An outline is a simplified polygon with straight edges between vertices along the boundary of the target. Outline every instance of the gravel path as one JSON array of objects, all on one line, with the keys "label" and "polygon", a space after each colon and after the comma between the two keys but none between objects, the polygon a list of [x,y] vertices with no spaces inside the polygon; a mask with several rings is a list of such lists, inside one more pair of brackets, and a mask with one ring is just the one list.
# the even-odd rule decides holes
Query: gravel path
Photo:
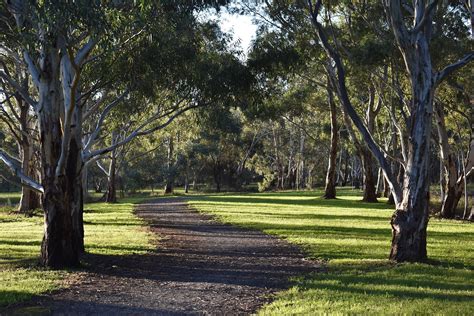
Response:
[{"label": "gravel path", "polygon": [[20,314],[87,315],[149,314],[156,315],[194,315],[198,314],[225,315],[246,315],[256,311],[259,307],[271,300],[271,294],[289,287],[289,277],[320,270],[319,264],[305,259],[298,248],[284,241],[256,231],[219,223],[189,207],[184,199],[176,198],[158,200],[137,206],[136,213],[150,223],[151,228],[160,238],[156,251],[148,255],[134,256],[87,256],[86,261],[91,264],[90,268],[80,273],[78,279],[68,288],[46,296],[37,297],[30,302],[7,312]]}]

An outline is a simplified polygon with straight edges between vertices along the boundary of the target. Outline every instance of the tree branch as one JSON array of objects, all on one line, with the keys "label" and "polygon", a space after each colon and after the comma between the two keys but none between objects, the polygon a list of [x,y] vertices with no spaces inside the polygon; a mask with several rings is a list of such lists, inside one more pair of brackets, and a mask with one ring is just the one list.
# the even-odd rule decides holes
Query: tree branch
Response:
[{"label": "tree branch", "polygon": [[23,54],[23,55],[29,71],[31,75],[34,85],[38,88],[40,84],[40,77],[38,69],[34,62],[27,51],[25,50]]},{"label": "tree branch", "polygon": [[111,110],[128,94],[128,90],[122,94],[112,102],[108,105],[105,108],[101,114],[96,126],[95,130],[92,133],[87,143],[84,148],[86,151],[90,149],[101,129],[103,123],[105,119]]},{"label": "tree branch", "polygon": [[72,62],[79,67],[81,67],[87,57],[95,46],[95,42],[91,37],[88,42],[77,52],[76,56],[73,61],[72,59],[71,62]]},{"label": "tree branch", "polygon": [[115,144],[105,148],[88,153],[84,157],[84,162],[96,156],[106,154],[104,153],[110,152],[117,148],[117,147],[122,146],[128,143],[138,136],[148,135],[156,131],[164,128],[170,124],[176,117],[191,109],[196,108],[200,105],[194,105],[190,106],[187,106],[176,112],[165,121],[164,123],[148,129],[147,130],[143,130],[147,125],[153,122],[157,118],[153,118],[148,120],[132,132],[131,134],[121,141]]},{"label": "tree branch", "polygon": [[458,60],[458,61],[447,66],[437,74],[436,79],[436,83],[439,84],[448,76],[455,71],[466,65],[473,60],[474,60],[474,51],[472,51],[464,56],[464,57]]},{"label": "tree branch", "polygon": [[32,99],[29,95],[27,91],[26,91],[13,79],[9,76],[7,74],[4,70],[0,70],[0,78],[2,78],[14,89],[22,96],[24,100],[34,108],[36,109],[37,105],[37,102]]},{"label": "tree branch", "polygon": [[416,24],[412,30],[410,31],[413,33],[417,33],[423,29],[427,22],[431,21],[431,15],[439,0],[433,0],[433,2],[429,3],[425,8],[421,19],[418,23],[417,21]]},{"label": "tree branch", "polygon": [[44,189],[42,185],[32,179],[24,174],[21,169],[16,165],[20,162],[0,148],[0,161],[1,161],[10,169],[13,174],[21,180],[22,185],[26,186],[38,192],[43,193],[44,193]]},{"label": "tree branch", "polygon": [[[338,53],[333,48],[329,42],[324,30],[322,26],[317,19],[319,11],[314,11],[313,5],[311,0],[308,0],[312,22],[316,29],[316,32],[324,50],[334,63],[336,68],[335,73],[331,66],[327,67],[328,74],[333,82],[333,86],[337,88],[339,98],[341,105],[361,134],[372,153],[379,163],[389,184],[395,200],[396,205],[401,202],[402,194],[401,188],[396,178],[393,173],[390,165],[383,153],[380,146],[376,143],[371,134],[363,123],[353,106],[351,102],[347,91],[345,79],[345,70],[341,59]],[[318,0],[316,9],[320,9],[317,5],[322,2]],[[399,3],[399,1],[393,0],[392,2]]]}]

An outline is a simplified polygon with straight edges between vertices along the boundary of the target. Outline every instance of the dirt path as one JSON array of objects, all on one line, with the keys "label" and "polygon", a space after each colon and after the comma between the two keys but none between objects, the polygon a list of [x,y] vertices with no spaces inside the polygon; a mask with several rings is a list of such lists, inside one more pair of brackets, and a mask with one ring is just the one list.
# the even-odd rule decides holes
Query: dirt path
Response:
[{"label": "dirt path", "polygon": [[15,312],[23,313],[29,310],[35,313],[76,315],[93,314],[107,315],[128,314],[144,314],[177,315],[188,314],[239,315],[251,313],[270,300],[270,295],[289,286],[288,277],[319,270],[318,263],[304,260],[302,253],[295,247],[286,242],[259,232],[222,224],[189,208],[184,199],[170,198],[139,205],[136,209],[137,214],[149,221],[152,230],[160,236],[157,251],[148,255],[126,257],[120,256],[87,257],[92,266],[88,271],[81,274],[80,280],[67,289],[58,291],[52,295],[37,298]]}]

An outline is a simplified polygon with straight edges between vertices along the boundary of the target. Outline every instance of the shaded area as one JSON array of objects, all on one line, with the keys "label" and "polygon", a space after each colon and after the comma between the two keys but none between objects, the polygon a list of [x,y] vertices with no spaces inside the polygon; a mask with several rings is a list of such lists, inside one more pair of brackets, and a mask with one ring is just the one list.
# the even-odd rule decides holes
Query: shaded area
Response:
[{"label": "shaded area", "polygon": [[250,314],[271,299],[270,295],[290,286],[289,278],[311,272],[315,272],[321,269],[319,264],[313,261],[305,260],[303,254],[295,247],[281,240],[256,231],[219,223],[189,208],[184,199],[170,198],[137,206],[136,211],[139,216],[145,218],[150,224],[152,231],[158,234],[160,238],[157,251],[144,255],[120,256],[102,255],[87,255],[86,262],[89,267],[70,288],[42,297],[37,297],[30,303],[20,305],[7,311],[9,313],[33,306],[44,308],[50,314],[152,314],[164,315],[185,314]]}]

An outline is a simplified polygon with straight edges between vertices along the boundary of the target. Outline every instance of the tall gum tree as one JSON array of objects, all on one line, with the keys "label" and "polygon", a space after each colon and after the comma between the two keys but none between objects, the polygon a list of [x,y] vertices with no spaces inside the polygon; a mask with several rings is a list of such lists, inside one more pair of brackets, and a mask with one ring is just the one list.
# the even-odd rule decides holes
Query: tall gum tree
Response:
[{"label": "tall gum tree", "polygon": [[[83,202],[82,173],[84,165],[140,136],[147,135],[167,126],[178,116],[188,110],[201,105],[202,90],[206,88],[203,82],[216,87],[216,82],[209,83],[201,78],[189,78],[177,81],[182,83],[193,82],[180,90],[182,94],[154,107],[155,111],[139,118],[135,126],[123,140],[105,148],[97,148],[97,141],[106,120],[121,101],[130,101],[124,100],[126,93],[115,93],[116,99],[102,106],[93,104],[89,106],[84,101],[89,93],[83,85],[88,79],[81,76],[88,65],[100,59],[100,55],[93,55],[93,51],[100,51],[109,48],[118,52],[135,38],[148,39],[145,27],[134,19],[125,19],[112,20],[123,11],[130,18],[130,10],[140,6],[127,7],[126,3],[113,3],[108,7],[98,2],[57,3],[9,0],[6,6],[16,22],[19,49],[23,52],[23,62],[27,67],[34,87],[26,90],[4,71],[0,72],[1,77],[35,110],[39,131],[39,154],[41,162],[41,178],[39,182],[27,176],[12,157],[1,149],[0,160],[27,186],[41,193],[44,213],[44,235],[41,250],[41,261],[46,266],[54,268],[77,266],[84,247],[82,214]],[[152,17],[151,21],[165,22],[164,14],[188,8],[186,12],[179,12],[176,17],[191,17],[195,6],[186,6],[176,3],[176,5],[156,6],[151,5],[147,17]],[[152,69],[165,83],[174,70],[149,65],[146,69]],[[84,138],[83,130],[85,118],[96,120],[90,133]],[[157,80],[151,76],[147,88],[154,88]],[[169,29],[168,35],[179,36],[175,29]],[[122,21],[132,22],[119,31]],[[105,97],[107,93],[102,89],[96,95]],[[155,13],[163,13],[161,19],[156,19]],[[189,55],[192,60],[200,61],[195,55]],[[118,42],[119,46],[110,47],[110,43]],[[220,86],[229,88],[223,80]],[[177,41],[169,41],[174,47]],[[201,64],[203,69],[210,69]],[[188,24],[188,19],[182,23]],[[178,20],[173,20],[174,26]],[[149,58],[145,61],[154,61]]]},{"label": "tall gum tree", "polygon": [[[0,51],[5,52],[0,54],[0,68],[2,72],[0,74],[0,88],[5,100],[1,100],[0,109],[0,120],[8,127],[7,132],[11,135],[18,145],[19,159],[21,162],[21,170],[23,170],[25,175],[33,179],[38,179],[38,173],[36,169],[37,161],[35,153],[37,134],[36,125],[34,119],[34,114],[30,106],[16,90],[10,87],[1,74],[4,74],[10,78],[15,78],[16,82],[20,83],[23,89],[28,89],[29,78],[27,72],[21,62],[20,54],[17,52],[6,47],[0,47]],[[36,192],[26,186],[22,186],[22,191],[21,198],[19,203],[18,212],[24,214],[29,214],[34,210],[40,207],[40,195]]]},{"label": "tall gum tree", "polygon": [[340,55],[328,38],[326,30],[318,18],[324,8],[321,0],[315,1],[307,0],[307,6],[320,43],[333,62],[334,66],[332,76],[341,104],[352,120],[380,165],[389,184],[396,204],[396,210],[391,218],[392,234],[392,243],[389,259],[400,262],[405,261],[422,261],[427,259],[426,242],[426,234],[429,212],[429,179],[428,175],[429,163],[429,154],[434,94],[437,86],[454,71],[467,64],[474,59],[474,52],[469,53],[454,63],[447,66],[439,72],[435,70],[431,62],[430,45],[433,30],[432,26],[433,14],[438,1],[430,1],[414,0],[412,6],[413,16],[411,26],[407,26],[407,18],[403,15],[404,10],[400,0],[382,0],[387,16],[387,21],[394,34],[398,47],[404,59],[406,71],[411,86],[411,96],[410,111],[408,121],[408,144],[403,183],[398,182],[392,171],[386,155],[366,127],[352,105],[346,85],[345,69]]}]

